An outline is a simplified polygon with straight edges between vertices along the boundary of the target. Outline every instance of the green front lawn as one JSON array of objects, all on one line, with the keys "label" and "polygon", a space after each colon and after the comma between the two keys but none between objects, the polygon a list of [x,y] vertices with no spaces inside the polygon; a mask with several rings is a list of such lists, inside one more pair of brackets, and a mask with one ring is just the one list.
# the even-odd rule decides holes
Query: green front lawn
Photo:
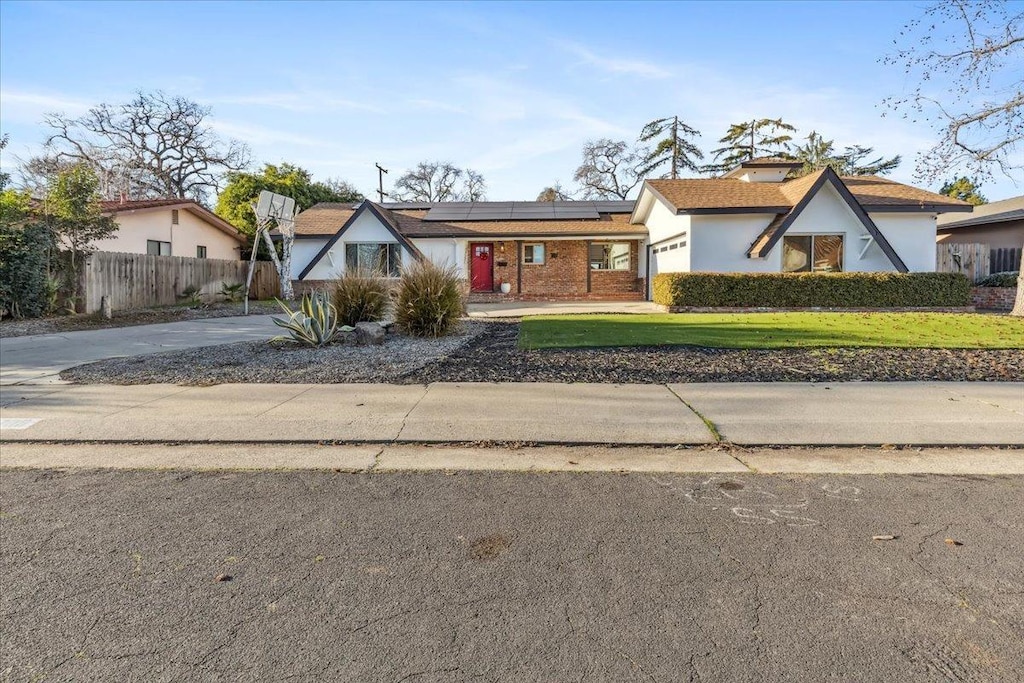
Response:
[{"label": "green front lawn", "polygon": [[523,319],[520,336],[520,347],[527,349],[581,347],[684,345],[708,347],[763,349],[797,347],[1004,348],[1024,348],[1024,319],[993,315],[937,313],[875,313],[783,312],[779,313],[731,313],[576,315],[534,316]]}]

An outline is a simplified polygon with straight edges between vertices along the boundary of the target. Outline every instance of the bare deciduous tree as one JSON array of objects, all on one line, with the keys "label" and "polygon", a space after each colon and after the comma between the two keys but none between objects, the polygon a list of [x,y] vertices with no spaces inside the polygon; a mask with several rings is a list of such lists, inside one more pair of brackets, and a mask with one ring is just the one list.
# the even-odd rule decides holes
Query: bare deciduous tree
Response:
[{"label": "bare deciduous tree", "polygon": [[554,185],[546,187],[538,194],[536,201],[544,202],[565,201],[571,201],[575,198],[564,189],[560,183],[557,181]]},{"label": "bare deciduous tree", "polygon": [[632,148],[624,141],[614,141],[610,139],[600,139],[585,143],[582,153],[582,163],[576,170],[574,178],[581,186],[582,194],[585,199],[628,199],[629,193],[642,182],[643,177],[638,168],[645,156],[645,151]]},{"label": "bare deciduous tree", "polygon": [[485,199],[486,184],[482,175],[470,169],[462,169],[449,162],[429,161],[419,163],[415,168],[408,171],[396,180],[392,196],[400,201],[438,202],[451,201],[480,201]]},{"label": "bare deciduous tree", "polygon": [[100,104],[81,117],[73,118],[60,114],[48,114],[43,122],[52,130],[46,142],[47,151],[43,158],[28,162],[37,172],[60,168],[68,162],[85,162],[97,172],[102,193],[110,199],[122,194],[130,198],[169,197],[190,198],[202,202],[217,191],[223,172],[243,169],[249,163],[249,149],[237,140],[223,140],[213,130],[207,121],[211,109],[185,98],[168,96],[159,91],[154,93],[139,92],[130,102],[120,105]]},{"label": "bare deciduous tree", "polygon": [[918,157],[916,171],[919,178],[933,182],[953,169],[985,178],[997,170],[1011,177],[1023,166],[1021,155],[1015,155],[1024,140],[1024,70],[1021,66],[1024,55],[1024,12],[1011,13],[1012,4],[993,0],[941,0],[928,8],[922,17],[909,23],[894,42],[895,51],[882,59],[883,63],[903,67],[910,81],[918,84],[908,93],[883,100],[889,108],[935,129],[939,139],[933,147]]}]

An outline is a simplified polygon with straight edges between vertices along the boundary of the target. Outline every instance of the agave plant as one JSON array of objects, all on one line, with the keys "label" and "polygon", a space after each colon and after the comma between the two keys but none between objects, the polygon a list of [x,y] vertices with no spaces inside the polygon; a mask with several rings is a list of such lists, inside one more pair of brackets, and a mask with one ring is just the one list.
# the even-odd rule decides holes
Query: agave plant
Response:
[{"label": "agave plant", "polygon": [[328,296],[319,292],[303,295],[298,311],[292,311],[289,306],[279,299],[275,299],[280,306],[289,316],[287,320],[272,318],[274,323],[288,331],[288,336],[277,336],[271,341],[290,340],[306,346],[321,347],[331,342],[339,332],[352,331],[354,327],[340,326],[336,307],[330,302]]}]

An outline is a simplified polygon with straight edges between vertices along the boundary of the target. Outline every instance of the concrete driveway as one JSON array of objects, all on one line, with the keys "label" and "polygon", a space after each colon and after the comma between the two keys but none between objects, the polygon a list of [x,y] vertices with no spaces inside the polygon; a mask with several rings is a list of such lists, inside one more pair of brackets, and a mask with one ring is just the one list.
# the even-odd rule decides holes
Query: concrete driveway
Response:
[{"label": "concrete driveway", "polygon": [[58,374],[67,368],[108,358],[138,355],[243,341],[265,339],[274,336],[276,328],[268,315],[226,317],[148,325],[6,338],[0,339],[0,385],[43,383],[59,382]]}]

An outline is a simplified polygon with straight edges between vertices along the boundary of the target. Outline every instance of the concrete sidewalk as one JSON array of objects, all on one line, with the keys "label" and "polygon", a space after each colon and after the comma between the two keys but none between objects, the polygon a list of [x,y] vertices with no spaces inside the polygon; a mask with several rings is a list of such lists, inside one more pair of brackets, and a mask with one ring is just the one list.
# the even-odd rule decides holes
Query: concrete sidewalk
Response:
[{"label": "concrete sidewalk", "polygon": [[267,339],[278,332],[269,315],[211,318],[188,321],[4,338],[0,340],[0,355],[3,361],[0,367],[0,385],[57,382],[60,371],[82,364],[115,357],[132,356],[243,341]]},{"label": "concrete sidewalk", "polygon": [[74,444],[6,443],[0,456],[0,467],[31,468],[142,470],[146,469],[286,471],[295,470],[322,470],[369,473],[444,471],[691,473],[720,473],[1024,475],[1024,450],[991,448],[916,448],[899,450],[872,448],[742,448],[733,446],[685,447],[546,446],[517,448],[398,444],[372,445],[284,444]]},{"label": "concrete sidewalk", "polygon": [[370,384],[332,385],[218,385],[209,387],[77,385],[3,387],[0,391],[0,436],[4,441],[247,442],[449,443],[510,442],[580,445],[697,445],[723,441],[743,445],[802,445],[825,446],[902,444],[926,446],[1024,445],[1024,383],[913,383],[604,385],[600,384],[508,384],[441,384],[405,386]]}]

